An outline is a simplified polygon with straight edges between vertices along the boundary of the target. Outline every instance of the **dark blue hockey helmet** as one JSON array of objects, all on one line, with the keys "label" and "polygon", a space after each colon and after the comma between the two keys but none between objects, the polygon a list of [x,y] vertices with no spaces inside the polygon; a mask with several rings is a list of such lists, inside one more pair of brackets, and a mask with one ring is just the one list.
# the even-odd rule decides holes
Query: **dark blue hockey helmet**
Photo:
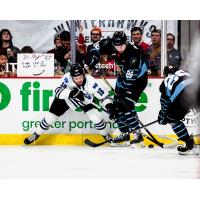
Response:
[{"label": "dark blue hockey helmet", "polygon": [[172,74],[176,72],[178,70],[177,67],[176,67],[172,65],[168,66],[165,66],[164,69],[164,76],[166,77],[170,74]]},{"label": "dark blue hockey helmet", "polygon": [[113,36],[112,39],[113,45],[117,46],[120,45],[125,44],[127,41],[127,37],[124,31],[116,31]]},{"label": "dark blue hockey helmet", "polygon": [[84,74],[84,69],[78,64],[73,64],[70,69],[70,74],[73,78],[74,77]]}]

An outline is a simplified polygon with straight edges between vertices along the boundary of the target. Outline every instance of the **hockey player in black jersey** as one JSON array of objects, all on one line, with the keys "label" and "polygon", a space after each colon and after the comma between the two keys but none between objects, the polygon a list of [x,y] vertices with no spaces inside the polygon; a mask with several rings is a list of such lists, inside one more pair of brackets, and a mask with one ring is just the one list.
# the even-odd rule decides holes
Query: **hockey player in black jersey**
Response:
[{"label": "hockey player in black jersey", "polygon": [[161,110],[159,111],[158,120],[159,124],[163,125],[170,124],[173,130],[178,137],[178,139],[184,142],[186,144],[177,147],[179,154],[189,154],[191,150],[195,154],[197,154],[197,150],[193,138],[189,134],[185,125],[181,120],[188,114],[191,108],[195,108],[195,94],[193,94],[193,81],[190,74],[182,70],[178,70],[172,66],[165,66],[164,72],[166,77],[163,81],[160,86],[161,98],[160,96]]},{"label": "hockey player in black jersey", "polygon": [[[110,112],[111,113],[110,117],[115,119],[122,134],[117,137],[112,143],[117,143],[130,140],[129,134],[131,130],[136,129],[140,126],[138,120],[137,114],[135,110],[135,106],[141,94],[147,85],[147,67],[144,61],[141,56],[140,50],[136,47],[127,42],[127,37],[123,31],[119,31],[114,33],[113,37],[101,40],[99,44],[99,55],[98,57],[96,51],[94,55],[95,59],[100,56],[101,55],[111,55],[115,62],[119,66],[120,70],[116,83],[115,94],[113,108]],[[132,147],[136,144],[141,144],[143,147],[143,138],[141,132],[134,132],[134,141],[131,141]],[[94,65],[94,61],[92,64]]]},{"label": "hockey player in black jersey", "polygon": [[110,140],[111,138],[106,128],[106,124],[102,115],[98,112],[97,108],[93,102],[95,97],[99,99],[102,106],[110,110],[112,106],[112,101],[109,97],[108,89],[106,88],[91,76],[85,73],[82,67],[78,64],[73,64],[69,72],[64,75],[61,79],[60,85],[56,88],[55,93],[56,93],[54,101],[52,103],[49,111],[41,121],[39,126],[35,133],[30,136],[24,140],[24,144],[28,145],[37,140],[40,135],[47,131],[56,120],[67,111],[70,109],[74,110],[79,107],[83,110],[86,115],[94,124],[94,126],[98,131],[104,138],[106,140]]}]

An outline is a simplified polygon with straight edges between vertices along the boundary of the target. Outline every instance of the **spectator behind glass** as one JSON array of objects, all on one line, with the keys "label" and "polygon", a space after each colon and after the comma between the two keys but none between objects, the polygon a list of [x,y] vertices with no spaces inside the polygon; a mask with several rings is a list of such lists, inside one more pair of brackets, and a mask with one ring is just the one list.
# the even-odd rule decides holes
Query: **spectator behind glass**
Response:
[{"label": "spectator behind glass", "polygon": [[152,43],[150,47],[150,56],[149,65],[150,75],[153,76],[160,76],[161,74],[161,65],[160,61],[161,57],[161,30],[157,29],[156,29],[151,32],[151,41]]},{"label": "spectator behind glass", "polygon": [[[68,31],[64,31],[60,33],[60,37],[61,43],[62,45],[55,50],[54,57],[55,58],[57,62],[59,62],[61,67],[63,67],[63,70],[65,73],[68,72],[71,64],[71,57],[70,36],[70,32]],[[78,50],[76,50],[76,62],[80,64],[83,68],[83,59],[80,54]]]},{"label": "spectator behind glass", "polygon": [[55,47],[52,49],[46,52],[49,53],[53,53],[54,54],[57,49],[62,46],[62,44],[60,38],[60,34],[58,33],[57,32],[54,36],[54,43]]},{"label": "spectator behind glass", "polygon": [[85,55],[87,51],[87,50],[84,37],[83,32],[83,28],[80,24],[79,31],[78,43],[77,46],[78,44],[78,49],[81,55],[82,53],[84,57]]},{"label": "spectator behind glass", "polygon": [[102,35],[101,30],[100,28],[95,26],[96,27],[93,27],[90,33],[91,39],[92,44],[88,45],[87,50],[87,52],[91,52],[89,51],[94,48],[99,49],[99,43],[101,39]]},{"label": "spectator behind glass", "polygon": [[22,47],[22,48],[20,52],[21,53],[34,53],[36,52],[32,49],[33,48],[29,46],[26,46]]},{"label": "spectator behind glass", "polygon": [[139,27],[133,27],[131,30],[131,37],[134,45],[135,45],[141,49],[143,53],[144,52],[147,52],[149,49],[149,45],[143,41],[142,42],[143,33],[142,29]]},{"label": "spectator behind glass", "polygon": [[102,35],[101,30],[99,27],[94,26],[91,31],[90,33],[91,39],[92,44],[88,45],[87,50],[87,52],[85,58],[85,63],[88,67],[89,65],[89,71],[90,69],[91,73],[93,76],[98,75],[98,70],[103,70],[101,69],[97,69],[96,71],[96,62],[94,61],[98,60],[99,55],[100,56],[98,51],[99,49],[99,43],[101,39]]},{"label": "spectator behind glass", "polygon": [[17,53],[19,53],[20,52],[18,48],[14,46],[13,47],[12,38],[11,32],[7,29],[2,29],[0,32],[0,50],[6,54],[8,59],[8,62],[11,63],[16,63],[17,61]]},{"label": "spectator behind glass", "polygon": [[8,63],[8,59],[6,55],[2,53],[0,53],[0,77],[8,77],[6,66]]},{"label": "spectator behind glass", "polygon": [[55,76],[59,76],[59,77],[63,75],[64,75],[63,70],[62,72],[63,68],[64,67],[61,67],[60,63],[57,61],[55,57],[56,57],[55,54],[57,55],[57,52],[58,48],[62,46],[62,44],[60,38],[60,33],[56,33],[54,36],[54,43],[55,47],[52,49],[48,51],[47,52],[47,53],[51,53],[54,54],[54,69],[55,73],[54,74]]},{"label": "spectator behind glass", "polygon": [[149,65],[149,64],[150,48],[148,47],[150,47],[149,44],[148,44],[143,41],[142,42],[143,33],[142,29],[139,27],[133,27],[131,30],[131,37],[133,44],[133,45],[137,46],[140,50],[141,54],[143,57],[147,66]]},{"label": "spectator behind glass", "polygon": [[2,53],[0,53],[0,77],[16,77],[16,70],[14,71],[10,71],[12,70],[11,67],[8,66],[8,59],[6,54]]},{"label": "spectator behind glass", "polygon": [[169,66],[171,65],[177,68],[178,70],[180,67],[182,58],[181,55],[180,51],[174,48],[175,40],[175,36],[173,34],[169,33],[167,35],[167,52],[168,58],[167,62],[168,61],[167,65]]},{"label": "spectator behind glass", "polygon": [[64,70],[68,67],[67,66],[69,63],[71,57],[70,48],[70,32],[68,31],[64,31],[60,33],[60,43],[61,45],[54,49],[54,55],[55,63],[59,63],[62,68],[63,66],[63,70]]}]

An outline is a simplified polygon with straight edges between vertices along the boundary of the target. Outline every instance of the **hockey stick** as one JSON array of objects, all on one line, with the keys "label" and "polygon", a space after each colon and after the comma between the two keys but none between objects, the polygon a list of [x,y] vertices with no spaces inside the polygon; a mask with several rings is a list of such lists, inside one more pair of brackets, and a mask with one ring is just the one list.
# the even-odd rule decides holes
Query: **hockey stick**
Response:
[{"label": "hockey stick", "polygon": [[[159,147],[164,148],[164,143],[159,142],[150,132],[151,131],[146,132],[150,135],[150,137],[147,135],[145,135],[146,138],[155,144],[157,144]],[[132,129],[130,132],[130,133],[136,131],[138,131],[133,129],[125,122],[120,122],[122,123],[131,129]],[[148,130],[144,124],[143,123],[142,124],[140,120],[139,123],[141,124],[141,128],[142,127],[146,130]]]},{"label": "hockey stick", "polygon": [[[158,143],[157,145],[165,149],[168,149],[177,147],[178,143],[178,141],[176,139],[167,137],[168,136],[159,136],[159,138],[165,139],[169,140],[173,142],[172,144],[166,144],[158,142],[158,141],[151,133],[148,128],[144,127],[144,129],[153,139],[152,143],[153,141],[156,145],[157,142],[163,145],[160,146]],[[139,123],[143,126],[144,125],[139,119]],[[151,140],[151,138],[147,138],[149,137],[147,136],[146,135],[147,139]]]},{"label": "hockey stick", "polygon": [[[164,145],[164,144],[159,142],[150,132],[148,132],[150,136],[150,137],[146,135],[146,138],[155,144],[161,147],[162,149]],[[99,109],[102,109],[105,113],[110,114],[106,111],[108,110],[106,110],[102,107],[98,105],[93,102],[89,101],[91,102],[87,102],[93,105]],[[84,142],[90,146],[91,146],[93,145],[89,145],[90,141],[89,142],[87,138]],[[130,128],[128,124],[125,122],[120,122],[122,123],[131,129],[133,128]],[[134,131],[135,130],[131,130],[130,133]],[[143,123],[142,126],[143,127],[145,127]],[[140,120],[139,122],[141,123]]]},{"label": "hockey stick", "polygon": [[[165,144],[158,141],[151,133],[146,127],[144,127],[145,131],[150,135],[148,136],[149,135],[145,135],[147,139],[154,143],[162,148],[166,147],[165,146]],[[99,73],[100,78],[104,81],[104,82],[114,93],[116,96],[116,93],[114,89],[106,79]],[[130,128],[128,124],[124,122],[121,122],[124,124],[128,127]],[[143,126],[145,125],[138,119],[140,124]],[[102,108],[103,111],[109,114],[106,110]],[[88,69],[85,70],[89,72],[87,73],[91,73],[88,71]],[[96,104],[95,106],[97,106]],[[168,137],[167,139],[169,139]]]},{"label": "hockey stick", "polygon": [[[151,133],[146,127],[144,127],[145,131],[150,135],[145,137],[152,142],[153,142],[162,148],[164,148],[164,144],[159,142]],[[116,93],[114,89],[106,79],[100,74],[99,75],[100,77],[105,83],[114,93],[116,96]],[[145,125],[138,119],[139,123],[143,126]],[[130,126],[126,123],[122,122],[123,123],[128,127]],[[103,111],[107,113],[108,112],[103,109]]]},{"label": "hockey stick", "polygon": [[[84,143],[89,146],[94,147],[98,147],[106,143],[112,142],[115,138],[111,139],[110,139],[100,143],[95,143],[88,139],[85,139]],[[149,123],[145,125],[138,128],[139,129],[131,130],[133,131],[137,131],[143,129],[143,128],[151,125],[157,123],[157,120],[154,121]]]},{"label": "hockey stick", "polygon": [[[145,131],[146,131],[149,136],[145,135],[147,139],[156,144],[162,148],[172,148],[178,145],[178,141],[172,138],[171,138],[164,136],[162,137],[165,139],[167,139],[173,141],[173,143],[169,145],[167,145],[158,141],[151,133],[146,127],[144,127]],[[116,93],[114,89],[110,84],[103,76],[99,74],[99,75],[101,78],[105,83],[114,93],[116,96]],[[144,126],[144,125],[138,118],[138,120],[142,127],[143,126]],[[126,123],[122,122],[123,123],[128,127],[130,126]]]}]

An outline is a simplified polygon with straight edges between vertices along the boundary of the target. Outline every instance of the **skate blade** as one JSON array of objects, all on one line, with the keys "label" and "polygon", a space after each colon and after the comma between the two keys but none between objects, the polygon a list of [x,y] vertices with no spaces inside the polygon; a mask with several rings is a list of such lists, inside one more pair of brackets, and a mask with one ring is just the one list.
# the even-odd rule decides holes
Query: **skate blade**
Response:
[{"label": "skate blade", "polygon": [[22,146],[22,147],[26,147],[35,145],[35,143],[27,144],[23,143]]},{"label": "skate blade", "polygon": [[193,155],[198,156],[200,153],[198,149],[196,147],[195,149],[185,152],[178,152],[179,155]]},{"label": "skate blade", "polygon": [[116,143],[112,143],[111,141],[110,146],[113,147],[126,147],[130,146],[130,141],[124,141],[126,142]]},{"label": "skate blade", "polygon": [[133,148],[145,148],[145,146],[143,142],[139,142],[141,143],[135,143],[130,145],[132,149]]}]

